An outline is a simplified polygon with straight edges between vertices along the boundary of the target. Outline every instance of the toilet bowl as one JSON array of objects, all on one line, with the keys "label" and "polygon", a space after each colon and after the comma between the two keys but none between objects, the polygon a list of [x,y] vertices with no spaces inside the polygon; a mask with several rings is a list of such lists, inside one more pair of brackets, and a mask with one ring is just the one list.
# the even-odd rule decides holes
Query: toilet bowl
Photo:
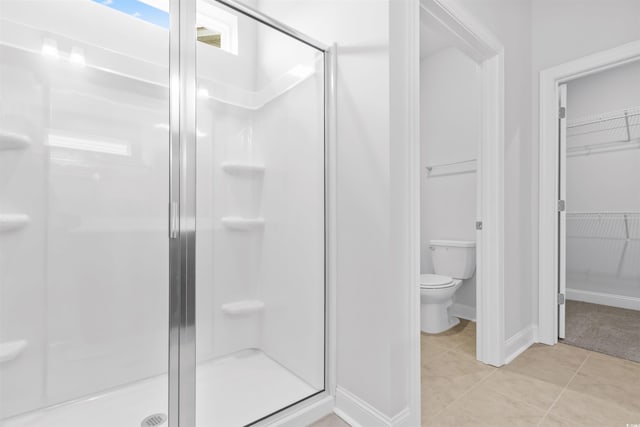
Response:
[{"label": "toilet bowl", "polygon": [[439,240],[431,240],[429,246],[432,252],[432,258],[435,274],[422,274],[420,278],[421,320],[421,331],[428,333],[441,333],[451,328],[459,323],[459,319],[450,314],[449,310],[453,303],[454,294],[462,284],[464,279],[470,279],[475,272],[475,242],[465,241]]},{"label": "toilet bowl", "polygon": [[449,314],[449,308],[453,303],[453,296],[462,283],[462,280],[456,279],[452,279],[451,277],[433,274],[422,274],[420,282],[421,316],[421,331],[428,333],[439,333],[447,330],[459,323],[459,319]]}]

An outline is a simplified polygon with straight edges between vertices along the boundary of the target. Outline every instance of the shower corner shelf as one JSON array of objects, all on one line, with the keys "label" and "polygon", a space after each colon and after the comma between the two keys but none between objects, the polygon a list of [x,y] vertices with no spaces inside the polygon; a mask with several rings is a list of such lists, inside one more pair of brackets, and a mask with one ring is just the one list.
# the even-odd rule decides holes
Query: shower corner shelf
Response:
[{"label": "shower corner shelf", "polygon": [[18,150],[27,148],[30,145],[31,141],[29,137],[25,135],[11,132],[4,131],[0,131],[0,150]]},{"label": "shower corner shelf", "polygon": [[264,218],[254,218],[236,217],[231,216],[222,218],[222,222],[225,227],[230,230],[241,231],[246,231],[254,229],[262,228],[264,225]]},{"label": "shower corner shelf", "polygon": [[27,341],[23,340],[17,340],[8,342],[0,343],[0,363],[11,361],[17,357],[23,352],[27,345]]},{"label": "shower corner shelf", "polygon": [[265,166],[261,164],[248,163],[230,162],[225,162],[221,164],[222,169],[227,173],[234,175],[258,175],[263,174],[265,170]]},{"label": "shower corner shelf", "polygon": [[21,228],[25,226],[29,223],[30,219],[28,215],[24,214],[0,214],[0,232],[16,230]]},{"label": "shower corner shelf", "polygon": [[222,310],[225,314],[230,315],[243,315],[250,314],[259,313],[263,311],[265,305],[263,301],[257,300],[242,300],[239,301],[228,303],[222,305]]}]

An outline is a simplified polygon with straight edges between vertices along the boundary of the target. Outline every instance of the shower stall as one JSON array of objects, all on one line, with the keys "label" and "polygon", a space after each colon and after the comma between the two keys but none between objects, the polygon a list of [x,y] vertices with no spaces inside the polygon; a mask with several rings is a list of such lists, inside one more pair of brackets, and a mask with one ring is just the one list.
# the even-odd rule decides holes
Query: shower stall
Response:
[{"label": "shower stall", "polygon": [[328,361],[328,190],[329,120],[334,81],[331,49],[259,12],[262,0],[237,3],[231,0],[31,0],[0,0],[0,425],[7,427],[116,427],[123,426],[224,427],[267,424],[328,397]]}]

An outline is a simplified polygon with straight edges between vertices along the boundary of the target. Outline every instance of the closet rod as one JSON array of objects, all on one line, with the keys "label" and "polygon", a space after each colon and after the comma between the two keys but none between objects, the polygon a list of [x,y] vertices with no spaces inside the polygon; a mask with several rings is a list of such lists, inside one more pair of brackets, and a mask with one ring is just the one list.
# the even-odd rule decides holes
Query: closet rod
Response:
[{"label": "closet rod", "polygon": [[461,161],[448,163],[440,164],[438,164],[426,166],[426,169],[430,172],[434,169],[435,169],[452,166],[476,162],[476,159],[471,159],[469,160]]},{"label": "closet rod", "polygon": [[574,157],[583,155],[587,155],[603,153],[636,149],[640,149],[640,138],[635,140],[625,141],[620,141],[612,143],[608,143],[602,144],[602,143],[579,146],[567,150],[567,157]]},{"label": "closet rod", "polygon": [[606,113],[600,115],[595,118],[586,118],[572,121],[566,125],[568,129],[577,128],[583,126],[592,125],[606,122],[616,120],[624,119],[626,116],[631,117],[640,116],[640,107],[633,107],[622,110]]}]

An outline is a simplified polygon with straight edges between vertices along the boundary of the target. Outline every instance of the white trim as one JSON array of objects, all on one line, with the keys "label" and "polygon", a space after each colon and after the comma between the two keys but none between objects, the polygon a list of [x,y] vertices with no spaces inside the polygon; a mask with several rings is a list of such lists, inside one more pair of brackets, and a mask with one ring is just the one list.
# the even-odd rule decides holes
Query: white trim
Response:
[{"label": "white trim", "polygon": [[557,108],[559,85],[574,79],[599,72],[640,59],[640,41],[635,41],[615,48],[594,54],[544,70],[540,74],[540,115],[539,148],[540,152],[539,163],[539,245],[538,249],[539,265],[538,337],[541,342],[552,345],[558,342],[558,319],[557,300],[558,278],[558,233],[556,204],[558,197],[558,164],[559,160],[557,135],[558,131]]},{"label": "white trim", "polygon": [[387,416],[371,405],[350,392],[339,386],[336,391],[336,399],[334,412],[345,421],[353,427],[393,427],[408,426],[411,413],[410,409],[407,407],[392,417]]},{"label": "white trim", "polygon": [[505,350],[506,354],[505,363],[509,363],[522,353],[534,343],[537,342],[537,325],[531,324],[514,335],[505,342]]},{"label": "white trim", "polygon": [[[445,0],[413,0],[420,2],[420,12],[422,21],[437,26],[453,36],[455,45],[479,62],[482,76],[482,140],[478,151],[478,220],[483,221],[483,230],[477,233],[477,333],[476,358],[484,363],[500,366],[505,362],[504,311],[504,50],[502,44],[475,18],[465,10]],[[413,252],[419,247],[420,233],[414,233],[413,238],[418,240],[418,245],[413,242],[410,247]],[[411,141],[418,147],[413,149],[414,154],[420,152],[420,139]],[[419,109],[413,114],[418,114],[415,126],[419,126]],[[412,210],[419,206],[419,201],[411,204]],[[418,93],[419,82],[412,92]],[[412,192],[412,197],[419,197],[419,193]],[[418,182],[412,184],[419,188],[420,184],[418,176]],[[413,334],[420,339],[417,330]],[[419,304],[419,298],[413,304]],[[419,30],[415,36],[419,38]]]},{"label": "white trim", "polygon": [[409,396],[409,415],[406,419],[407,425],[416,426],[421,424],[421,355],[420,304],[420,256],[421,244],[420,239],[421,219],[420,215],[421,175],[420,142],[420,4],[419,0],[408,2],[402,2],[406,32],[406,47],[407,98],[406,125],[408,150],[407,151],[409,227],[407,236],[409,245],[408,252],[409,257],[408,268],[409,290],[407,294],[409,298],[409,323],[408,327],[410,348],[408,372]]},{"label": "white trim", "polygon": [[327,308],[328,324],[326,332],[328,336],[326,340],[327,346],[326,356],[328,359],[325,364],[326,374],[326,382],[325,386],[330,395],[334,397],[337,383],[337,329],[336,325],[337,289],[337,166],[337,45],[334,43],[327,53],[327,57],[330,61],[330,87],[328,91],[327,108],[328,131],[327,140],[328,148],[327,158],[329,175],[328,179],[326,217],[328,232],[326,263],[327,285]]},{"label": "white trim", "polygon": [[309,425],[332,413],[335,405],[334,396],[325,396],[324,398],[299,409],[289,415],[277,420],[267,425],[277,427],[297,427],[303,425]]},{"label": "white trim", "polygon": [[455,316],[455,317],[475,322],[476,320],[476,308],[471,306],[455,303],[449,309],[451,315]]},{"label": "white trim", "polygon": [[627,309],[638,310],[640,311],[640,298],[621,295],[590,291],[568,288],[566,295],[567,300],[571,300],[603,305]]}]

